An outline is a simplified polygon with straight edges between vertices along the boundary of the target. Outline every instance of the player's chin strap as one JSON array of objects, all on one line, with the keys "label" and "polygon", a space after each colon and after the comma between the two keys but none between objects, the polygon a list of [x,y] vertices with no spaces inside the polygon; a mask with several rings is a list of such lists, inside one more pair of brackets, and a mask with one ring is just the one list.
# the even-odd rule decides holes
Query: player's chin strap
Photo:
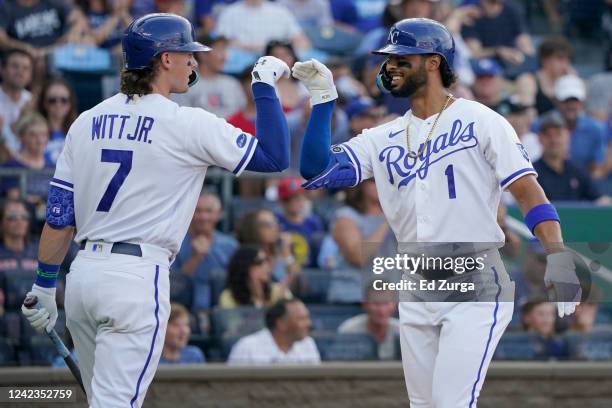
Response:
[{"label": "player's chin strap", "polygon": [[189,77],[189,79],[188,86],[191,87],[197,83],[199,79],[199,75],[197,71],[196,70],[192,70],[192,72]]}]

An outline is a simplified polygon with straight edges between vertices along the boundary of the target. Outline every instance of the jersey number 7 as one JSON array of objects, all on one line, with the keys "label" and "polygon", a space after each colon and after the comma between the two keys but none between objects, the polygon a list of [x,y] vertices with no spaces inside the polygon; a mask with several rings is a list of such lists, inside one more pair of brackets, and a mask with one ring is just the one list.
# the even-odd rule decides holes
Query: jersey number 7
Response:
[{"label": "jersey number 7", "polygon": [[131,170],[132,169],[133,151],[122,150],[102,149],[101,154],[101,161],[111,163],[120,163],[118,170],[112,178],[97,207],[96,211],[105,212],[109,211],[118,192]]}]

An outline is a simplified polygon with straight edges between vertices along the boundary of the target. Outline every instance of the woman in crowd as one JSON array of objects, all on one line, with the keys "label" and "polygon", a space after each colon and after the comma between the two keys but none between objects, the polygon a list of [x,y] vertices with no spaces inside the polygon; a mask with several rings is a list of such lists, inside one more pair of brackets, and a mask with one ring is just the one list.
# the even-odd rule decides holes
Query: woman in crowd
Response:
[{"label": "woman in crowd", "polygon": [[292,294],[287,287],[287,281],[276,283],[271,281],[272,261],[263,249],[255,245],[246,245],[239,248],[234,254],[228,266],[228,276],[226,288],[220,295],[219,306],[227,308],[248,305],[259,307],[269,306],[284,298],[291,298]]},{"label": "woman in crowd", "polygon": [[296,261],[292,252],[291,243],[291,237],[289,233],[281,233],[277,219],[273,212],[265,208],[261,208],[246,213],[241,219],[237,233],[237,238],[241,244],[253,245],[257,245],[261,247],[265,255],[269,258],[272,269],[272,277],[276,282],[281,282],[291,288],[300,270],[300,266]]},{"label": "woman in crowd", "polygon": [[[49,137],[49,127],[46,119],[37,112],[28,112],[17,121],[15,128],[22,145],[22,149],[16,157],[2,164],[3,168],[38,170],[52,169],[54,165],[47,157],[45,153]],[[27,175],[26,184],[25,198],[28,203],[35,206],[37,219],[44,219],[44,214],[49,183],[51,178],[50,174],[31,173]],[[20,179],[15,176],[4,176],[0,182],[0,193],[4,194],[11,199],[16,199],[20,197]]]},{"label": "woman in crowd", "polygon": [[[300,111],[300,114],[307,105],[310,98],[309,93],[299,81],[292,77],[288,78],[281,78],[277,83],[278,94],[285,113]],[[297,56],[291,43],[273,40],[267,44],[264,55],[270,55],[278,58],[285,62],[291,68],[297,60]]]},{"label": "woman in crowd", "polygon": [[38,111],[47,119],[50,131],[49,139],[46,150],[46,154],[50,162],[55,165],[64,145],[65,139],[70,126],[77,116],[76,105],[76,99],[74,91],[71,85],[65,80],[61,78],[54,78],[46,83],[43,88],[39,101]]}]

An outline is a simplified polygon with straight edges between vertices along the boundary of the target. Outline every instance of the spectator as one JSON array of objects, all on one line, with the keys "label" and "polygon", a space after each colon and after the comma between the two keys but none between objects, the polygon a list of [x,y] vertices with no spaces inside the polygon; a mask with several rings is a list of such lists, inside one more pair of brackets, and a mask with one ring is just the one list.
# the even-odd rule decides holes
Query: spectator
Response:
[{"label": "spectator", "polygon": [[534,105],[539,115],[555,108],[554,102],[555,96],[555,82],[563,76],[576,73],[571,64],[573,50],[571,44],[563,37],[556,36],[545,38],[538,48],[538,56],[539,68],[535,75],[535,85],[529,98],[529,102]]},{"label": "spectator", "polygon": [[279,301],[267,310],[265,318],[267,327],[241,339],[233,347],[228,358],[228,365],[261,365],[284,364],[320,364],[320,356],[314,340],[308,335],[311,327],[309,311],[301,301],[296,299]]},{"label": "spectator", "polygon": [[576,308],[576,312],[572,315],[572,319],[569,326],[569,330],[581,333],[590,333],[596,325],[596,317],[600,307],[601,297],[601,293],[596,286],[592,285],[587,299],[583,300]]},{"label": "spectator", "polygon": [[198,199],[193,218],[180,250],[173,265],[173,271],[179,273],[188,278],[188,283],[184,289],[193,293],[185,295],[187,299],[192,299],[192,303],[185,302],[187,307],[191,307],[192,311],[200,318],[212,307],[211,290],[211,273],[226,269],[234,252],[238,246],[237,241],[232,237],[214,229],[222,216],[222,207],[218,196],[210,192],[203,192]]},{"label": "spectator", "polygon": [[5,140],[5,144],[9,155],[14,156],[19,151],[21,146],[19,142],[13,133],[11,127],[18,119],[21,112],[32,99],[32,94],[26,89],[32,80],[33,62],[32,56],[23,50],[17,49],[11,49],[4,54],[0,71],[0,76],[2,79],[0,86],[0,132]]},{"label": "spectator", "polygon": [[503,71],[500,65],[493,59],[478,59],[473,65],[473,69],[475,76],[475,80],[472,86],[473,95],[475,100],[495,110],[497,106],[505,98]]},{"label": "spectator", "polygon": [[160,360],[160,364],[189,364],[206,363],[205,358],[203,353],[198,347],[187,345],[191,332],[189,311],[183,306],[176,303],[171,303],[165,339]]},{"label": "spectator", "polygon": [[231,46],[262,54],[266,44],[272,40],[290,41],[296,49],[305,49],[309,47],[309,42],[293,15],[285,8],[268,0],[240,0],[222,10],[216,28],[217,33],[229,39]]},{"label": "spectator", "polygon": [[546,296],[542,295],[538,295],[530,298],[523,306],[521,310],[522,319],[524,330],[530,332],[535,333],[539,338],[542,344],[542,350],[537,353],[539,358],[550,359],[564,359],[568,357],[568,351],[567,346],[564,341],[560,338],[555,337],[555,324],[556,320],[555,315],[555,304],[547,300]]},{"label": "spectator", "polygon": [[546,288],[544,284],[544,277],[546,265],[546,253],[540,242],[534,239],[528,243],[524,254],[522,268],[511,273],[511,278],[515,285],[515,301],[517,306],[521,306],[525,304],[529,298],[535,295],[546,295]]},{"label": "spectator", "polygon": [[538,180],[549,200],[556,201],[594,201],[603,205],[611,203],[609,197],[602,196],[591,177],[567,159],[570,147],[569,132],[564,121],[558,113],[554,111],[546,114],[541,121],[539,128],[540,141],[543,147],[542,158],[534,163],[534,167],[539,176]]},{"label": "spectator", "polygon": [[[305,87],[296,79],[291,76],[290,78],[282,78],[277,81],[277,92],[285,113],[297,112],[299,118],[303,117],[304,108],[309,104],[310,95]],[[270,55],[278,58],[285,62],[291,68],[298,60],[297,56],[291,43],[274,40],[266,45],[264,55]]]},{"label": "spectator", "polygon": [[156,12],[163,13],[167,13],[176,14],[190,19],[189,11],[189,6],[186,0],[155,0]]},{"label": "spectator", "polygon": [[372,128],[381,123],[384,117],[385,108],[383,107],[376,106],[372,100],[368,98],[357,98],[349,103],[345,110],[348,117],[352,137],[356,136],[360,134],[366,129]]},{"label": "spectator", "polygon": [[366,33],[380,26],[382,22],[381,19],[384,11],[387,4],[387,0],[333,0],[331,3],[333,16],[335,21],[345,27],[362,33]]},{"label": "spectator", "polygon": [[[38,249],[36,244],[29,241],[30,214],[27,209],[26,204],[22,201],[9,199],[3,203],[1,215],[2,215],[0,251],[0,275],[4,276],[5,273],[15,271],[32,277],[38,265],[37,261]],[[25,293],[4,293],[7,297],[7,302],[11,307],[15,307],[22,302]],[[0,279],[1,283],[5,279]]]},{"label": "spectator", "polygon": [[308,26],[329,27],[333,26],[334,23],[331,11],[330,0],[277,0],[277,3],[285,7],[294,15],[298,22],[303,27]]},{"label": "spectator", "polygon": [[533,69],[530,65],[535,65],[533,58],[534,50],[530,36],[527,32],[523,19],[516,8],[504,0],[479,0],[480,16],[474,19],[471,25],[463,25],[462,34],[474,58],[497,58],[506,70],[506,76],[515,77],[520,73]]},{"label": "spectator", "polygon": [[[16,130],[23,147],[21,152],[14,158],[2,164],[3,168],[38,170],[52,169],[55,166],[44,156],[49,137],[49,130],[47,122],[44,117],[35,112],[30,112],[22,116],[15,125]],[[43,211],[36,217],[44,220],[44,209],[46,206],[46,198],[51,177],[46,174],[31,173],[27,175],[26,184],[25,198],[28,203],[38,207],[37,210]],[[20,190],[19,179],[15,177],[5,177],[0,184],[0,191],[4,192],[9,198],[16,198],[20,197]]]},{"label": "spectator", "polygon": [[338,329],[339,333],[369,334],[375,339],[378,344],[378,358],[381,360],[394,360],[398,355],[396,348],[399,343],[399,320],[393,316],[397,309],[397,303],[394,299],[394,294],[389,291],[379,291],[370,286],[367,292],[366,299],[362,306],[366,314],[361,314],[348,319],[341,324]]},{"label": "spectator", "polygon": [[246,97],[246,104],[242,109],[230,116],[227,120],[230,124],[250,134],[256,134],[255,124],[256,112],[255,105],[251,88],[251,67],[250,67],[242,72],[239,78],[243,93]]},{"label": "spectator", "polygon": [[567,127],[571,133],[569,157],[573,164],[597,178],[603,176],[605,171],[605,161],[607,149],[607,139],[603,125],[590,117],[584,112],[584,102],[586,98],[586,91],[584,83],[580,78],[574,75],[566,75],[555,82],[555,97],[558,102],[557,107],[563,118]]},{"label": "spectator", "polygon": [[504,116],[512,126],[516,132],[523,146],[527,152],[531,161],[536,161],[542,156],[542,147],[537,134],[531,131],[532,117],[532,108],[522,104],[517,98],[513,96],[502,101],[496,107],[497,112]]},{"label": "spectator", "polygon": [[288,288],[292,286],[301,268],[296,259],[291,247],[291,236],[287,233],[281,233],[278,222],[275,215],[269,210],[263,209],[253,210],[245,214],[240,222],[238,232],[238,240],[241,244],[256,245],[261,247],[265,255],[270,261],[272,268],[272,276],[275,281],[280,281]]},{"label": "spectator", "polygon": [[[335,220],[331,228],[333,238],[338,248],[337,255],[338,259],[334,261],[326,260],[326,264],[336,264],[336,268],[332,270],[328,294],[328,301],[344,303],[362,303],[362,267],[366,266],[374,256],[378,255],[389,233],[389,229],[381,209],[375,184],[373,180],[366,180],[354,188],[347,191],[346,206],[339,209],[336,213]],[[365,241],[369,245],[364,245]]]},{"label": "spectator", "polygon": [[184,94],[173,94],[171,98],[181,106],[199,107],[223,118],[227,118],[243,109],[247,104],[245,95],[239,81],[233,77],[222,73],[227,56],[227,47],[228,41],[223,36],[200,38],[201,43],[208,45],[213,49],[209,52],[195,53],[198,65],[200,80]]},{"label": "spectator", "polygon": [[298,177],[289,176],[280,180],[278,186],[278,195],[283,212],[275,214],[282,232],[290,234],[291,240],[291,246],[297,263],[301,265],[311,265],[315,263],[313,251],[315,244],[314,240],[320,237],[324,230],[322,221],[317,215],[309,215],[307,211],[309,204],[305,195],[305,190],[301,187],[302,179]]},{"label": "spectator", "polygon": [[75,92],[70,84],[62,78],[56,78],[47,82],[43,87],[38,106],[39,111],[47,120],[50,130],[50,137],[45,152],[48,159],[54,166],[63,148],[66,136],[72,123],[77,117]]},{"label": "spectator", "polygon": [[66,3],[50,0],[17,0],[3,2],[0,17],[0,48],[18,48],[26,51],[36,58],[40,59],[49,53],[53,46],[66,42],[76,42],[84,31],[85,25],[85,18],[77,7],[73,7]]},{"label": "spectator", "polygon": [[234,254],[229,263],[228,270],[227,286],[221,294],[219,301],[219,307],[229,308],[247,305],[253,305],[257,307],[262,307],[271,305],[282,299],[292,298],[292,294],[288,289],[286,283],[275,283],[270,281],[271,269],[270,260],[261,248],[249,245],[240,247]]},{"label": "spectator", "polygon": [[132,22],[133,18],[130,13],[129,6],[130,0],[78,0],[77,4],[83,12],[87,19],[91,34],[94,40],[95,44],[102,48],[108,49],[118,54],[121,52],[121,38],[126,27]]},{"label": "spectator", "polygon": [[[594,118],[603,122],[607,122],[612,119],[612,47],[607,55],[607,59],[605,72],[601,72],[594,75],[590,78],[589,85],[588,95],[585,102],[587,112]],[[612,16],[611,14],[610,28],[612,31]],[[609,7],[612,13],[612,2]]]}]

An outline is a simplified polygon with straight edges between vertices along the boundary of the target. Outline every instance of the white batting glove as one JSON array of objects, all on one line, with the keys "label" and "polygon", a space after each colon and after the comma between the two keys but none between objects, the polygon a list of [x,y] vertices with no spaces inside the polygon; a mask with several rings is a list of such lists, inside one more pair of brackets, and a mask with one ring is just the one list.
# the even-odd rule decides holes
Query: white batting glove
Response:
[{"label": "white batting glove", "polygon": [[333,76],[330,70],[322,63],[315,59],[305,62],[296,62],[293,67],[292,72],[293,77],[301,81],[311,94],[311,104],[314,105],[328,102],[338,98],[338,94],[333,80]]},{"label": "white batting glove", "polygon": [[258,59],[252,71],[252,83],[261,82],[274,86],[279,79],[283,77],[289,78],[290,70],[287,64],[278,58],[271,56],[263,56]]},{"label": "white batting glove", "polygon": [[56,288],[45,288],[34,284],[31,291],[27,293],[26,297],[32,295],[36,296],[38,300],[37,304],[39,308],[27,308],[24,304],[21,308],[22,312],[35,330],[41,333],[46,329],[48,333],[54,328],[58,315],[56,302],[55,298]]},{"label": "white batting glove", "polygon": [[575,265],[572,252],[567,251],[556,253],[547,255],[547,262],[544,280],[546,287],[554,291],[559,317],[572,314],[577,306],[580,302],[582,294],[580,283],[575,271]]}]

